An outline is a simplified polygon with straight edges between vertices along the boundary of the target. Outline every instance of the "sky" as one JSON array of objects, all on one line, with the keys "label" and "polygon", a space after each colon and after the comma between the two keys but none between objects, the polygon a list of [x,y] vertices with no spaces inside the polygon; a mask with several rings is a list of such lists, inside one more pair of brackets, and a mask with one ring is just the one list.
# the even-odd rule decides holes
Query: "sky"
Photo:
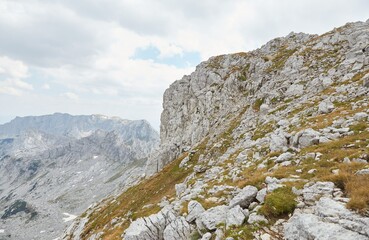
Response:
[{"label": "sky", "polygon": [[0,124],[7,122],[17,116],[41,115],[59,112],[74,114],[101,114],[109,116],[118,116],[125,119],[147,119],[155,128],[159,129],[162,106],[162,95],[171,83],[194,71],[196,65],[214,55],[248,51],[258,48],[273,38],[284,36],[293,31],[298,32],[321,34],[348,22],[365,21],[369,18],[369,1],[364,0],[200,0],[34,0],[0,0]]}]

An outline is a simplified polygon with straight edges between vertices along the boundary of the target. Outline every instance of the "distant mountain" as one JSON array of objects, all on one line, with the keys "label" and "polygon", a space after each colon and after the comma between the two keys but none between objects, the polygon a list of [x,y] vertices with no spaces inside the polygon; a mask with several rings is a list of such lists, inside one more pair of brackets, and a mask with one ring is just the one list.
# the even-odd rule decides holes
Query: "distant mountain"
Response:
[{"label": "distant mountain", "polygon": [[125,188],[140,178],[144,172],[143,167],[151,151],[159,145],[159,135],[145,120],[133,121],[99,115],[83,116],[55,113],[56,114],[37,117],[18,117],[10,122],[0,126],[0,227],[4,232],[0,237],[9,236],[5,239],[49,239],[58,237],[65,227],[69,225],[74,216],[84,211],[88,206],[117,191]]}]

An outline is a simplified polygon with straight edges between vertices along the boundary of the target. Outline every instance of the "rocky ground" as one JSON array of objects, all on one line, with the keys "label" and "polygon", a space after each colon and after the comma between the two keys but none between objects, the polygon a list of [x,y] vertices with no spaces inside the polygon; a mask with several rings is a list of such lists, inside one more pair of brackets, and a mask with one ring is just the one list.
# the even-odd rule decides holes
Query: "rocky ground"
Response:
[{"label": "rocky ground", "polygon": [[369,164],[369,55],[366,50],[369,43],[369,21],[346,24],[320,36],[293,32],[286,37],[274,39],[255,51],[213,57],[199,65],[193,73],[172,84],[164,95],[164,108],[161,119],[161,149],[150,156],[146,169],[147,179],[118,196],[109,198],[89,210],[72,225],[65,234],[64,239],[166,239],[307,239],[369,239]]}]

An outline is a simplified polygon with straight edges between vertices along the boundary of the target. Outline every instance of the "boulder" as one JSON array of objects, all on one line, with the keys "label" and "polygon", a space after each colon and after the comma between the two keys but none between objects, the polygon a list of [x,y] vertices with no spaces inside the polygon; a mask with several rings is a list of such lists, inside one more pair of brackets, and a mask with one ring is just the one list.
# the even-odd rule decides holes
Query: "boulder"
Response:
[{"label": "boulder", "polygon": [[268,220],[262,215],[260,215],[256,213],[251,213],[249,217],[247,222],[250,224],[261,223],[261,222],[268,223]]},{"label": "boulder", "polygon": [[197,224],[198,229],[203,229],[204,227],[208,230],[211,231],[216,229],[219,224],[224,224],[226,221],[227,214],[228,210],[228,207],[224,205],[220,205],[209,209],[204,212],[200,215],[196,221],[196,226]]},{"label": "boulder", "polygon": [[212,234],[208,232],[206,233],[202,236],[201,240],[210,240],[212,236]]},{"label": "boulder", "polygon": [[260,203],[264,203],[265,198],[267,193],[267,189],[265,188],[264,188],[259,191],[258,192],[256,196],[256,198]]},{"label": "boulder", "polygon": [[227,212],[226,219],[226,225],[227,227],[232,226],[238,226],[242,225],[245,220],[246,217],[244,213],[242,208],[238,205],[236,205],[236,206],[232,208]]},{"label": "boulder", "polygon": [[178,197],[180,197],[182,194],[183,193],[186,191],[186,184],[182,183],[177,184],[175,185],[176,195]]},{"label": "boulder", "polygon": [[289,137],[286,133],[281,130],[279,131],[277,131],[271,134],[270,138],[270,142],[269,147],[272,152],[279,151],[286,151],[288,146],[288,143],[287,138]]},{"label": "boulder", "polygon": [[356,121],[365,120],[368,118],[368,114],[364,112],[358,112],[360,113],[356,113],[354,116],[354,118]]},{"label": "boulder", "polygon": [[186,216],[186,220],[191,223],[195,221],[205,210],[202,205],[198,202],[194,200],[191,200],[188,204],[188,215]]},{"label": "boulder", "polygon": [[164,240],[174,240],[172,239],[181,240],[185,240],[189,239],[191,234],[193,230],[193,227],[186,221],[184,217],[179,217],[170,223],[165,229],[163,234]]},{"label": "boulder", "polygon": [[291,160],[295,155],[289,152],[284,152],[286,153],[281,153],[283,154],[279,155],[275,161],[277,163],[279,163]]},{"label": "boulder", "polygon": [[320,103],[318,107],[318,112],[321,114],[326,114],[332,112],[334,109],[334,104],[329,100],[325,100],[321,102]]},{"label": "boulder", "polygon": [[363,77],[363,86],[369,88],[369,73],[367,74]]},{"label": "boulder", "polygon": [[368,175],[369,173],[369,168],[366,168],[364,169],[359,170],[354,174],[359,175]]},{"label": "boulder", "polygon": [[131,223],[129,227],[126,230],[122,237],[126,240],[135,240],[158,239],[163,239],[163,233],[165,228],[173,221],[177,218],[175,213],[173,209],[169,206],[164,208],[156,214],[150,215],[149,217],[139,218]]},{"label": "boulder", "polygon": [[308,129],[306,129],[299,132],[295,135],[293,141],[293,145],[296,147],[303,148],[314,144],[318,144],[319,142],[319,136],[322,134],[310,128]]},{"label": "boulder", "polygon": [[304,86],[300,84],[294,84],[290,86],[287,90],[285,94],[287,96],[301,96],[304,92]]},{"label": "boulder", "polygon": [[245,187],[230,201],[229,206],[231,208],[236,207],[234,206],[239,205],[243,208],[247,208],[249,205],[255,198],[258,191],[257,187],[251,186],[250,185]]},{"label": "boulder", "polygon": [[307,184],[305,185],[303,190],[302,191],[303,197],[305,201],[305,202],[312,203],[313,203],[321,197],[325,196],[329,197],[332,196],[334,189],[334,183],[330,182],[316,182],[316,183],[310,186]]},{"label": "boulder", "polygon": [[304,240],[316,239],[325,240],[335,239],[338,240],[346,240],[351,239],[360,240],[369,239],[365,236],[353,231],[351,231],[337,224],[324,221],[317,216],[313,214],[302,213],[304,214],[295,214],[284,226],[284,238],[287,240],[297,240],[295,239]]}]

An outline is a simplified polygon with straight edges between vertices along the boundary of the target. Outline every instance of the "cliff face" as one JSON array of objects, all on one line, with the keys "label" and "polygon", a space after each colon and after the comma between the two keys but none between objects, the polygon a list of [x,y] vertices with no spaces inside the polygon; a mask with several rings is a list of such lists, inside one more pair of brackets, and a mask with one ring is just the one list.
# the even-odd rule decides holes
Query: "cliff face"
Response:
[{"label": "cliff face", "polygon": [[87,211],[85,216],[72,225],[64,237],[68,239],[187,239],[307,239],[331,239],[338,236],[344,239],[368,239],[369,219],[364,215],[369,208],[369,196],[367,188],[369,181],[368,149],[369,143],[368,119],[369,93],[369,56],[366,50],[369,44],[369,21],[346,24],[320,36],[292,33],[285,37],[274,39],[255,51],[213,57],[197,66],[196,71],[171,85],[164,95],[163,112],[161,118],[161,148],[149,158],[146,168],[146,176],[152,176],[118,196],[110,198]]},{"label": "cliff face", "polygon": [[336,29],[322,36],[292,33],[285,37],[274,39],[255,51],[213,57],[197,66],[196,71],[180,80],[173,83],[164,93],[160,132],[161,140],[161,150],[149,160],[146,174],[151,175],[208,135],[210,131],[216,131],[214,127],[224,128],[224,124],[229,116],[236,114],[249,105],[265,104],[269,107],[277,106],[286,99],[293,99],[293,104],[299,104],[314,98],[316,94],[329,87],[332,83],[341,79],[347,79],[358,70],[363,67],[365,55],[362,51],[368,44],[367,25],[358,23]]}]

